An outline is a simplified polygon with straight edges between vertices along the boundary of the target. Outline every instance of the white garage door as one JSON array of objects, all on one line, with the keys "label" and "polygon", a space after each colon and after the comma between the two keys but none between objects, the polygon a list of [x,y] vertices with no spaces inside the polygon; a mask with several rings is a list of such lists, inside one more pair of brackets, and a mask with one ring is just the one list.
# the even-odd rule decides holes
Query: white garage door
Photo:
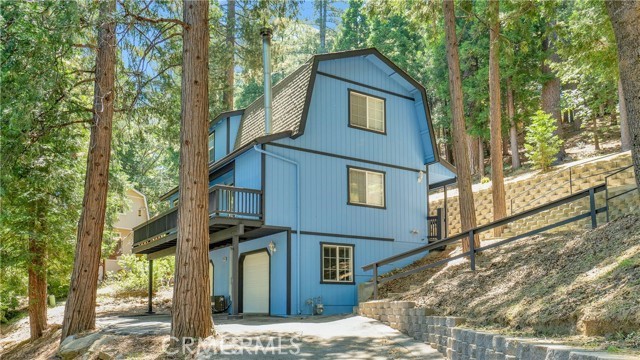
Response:
[{"label": "white garage door", "polygon": [[248,255],[244,258],[243,265],[243,313],[260,313],[265,314],[269,313],[269,256],[266,251]]}]

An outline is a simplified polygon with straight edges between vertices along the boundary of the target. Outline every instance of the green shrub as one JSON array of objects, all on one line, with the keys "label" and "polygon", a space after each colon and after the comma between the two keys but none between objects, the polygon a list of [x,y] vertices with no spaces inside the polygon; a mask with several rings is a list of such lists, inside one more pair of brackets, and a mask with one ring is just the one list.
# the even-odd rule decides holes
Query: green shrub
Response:
[{"label": "green shrub", "polygon": [[[114,286],[116,296],[143,296],[147,294],[148,286],[148,262],[145,258],[136,256],[137,255],[123,255],[119,258],[118,263],[122,270],[113,275],[108,282]],[[161,287],[167,287],[173,279],[175,261],[173,257],[165,257],[165,258],[154,260],[153,265],[153,279],[154,291]]]},{"label": "green shrub", "polygon": [[551,115],[539,110],[531,118],[531,124],[526,128],[525,145],[526,155],[532,162],[534,167],[542,170],[547,171],[558,153],[562,144],[562,140],[554,133],[557,129],[555,122]]}]

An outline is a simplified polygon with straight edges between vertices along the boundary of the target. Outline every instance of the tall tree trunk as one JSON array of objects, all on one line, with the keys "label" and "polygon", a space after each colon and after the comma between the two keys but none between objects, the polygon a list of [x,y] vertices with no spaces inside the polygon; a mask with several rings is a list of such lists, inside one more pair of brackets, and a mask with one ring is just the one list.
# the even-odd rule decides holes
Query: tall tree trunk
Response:
[{"label": "tall tree trunk", "polygon": [[319,21],[319,27],[320,49],[320,53],[326,53],[326,38],[327,18],[327,14],[328,0],[316,0],[320,2]]},{"label": "tall tree trunk", "polygon": [[[471,177],[469,161],[468,144],[465,125],[463,106],[463,99],[459,60],[458,43],[456,35],[455,10],[454,0],[443,0],[443,5],[444,23],[446,42],[446,53],[449,72],[449,87],[450,91],[452,119],[454,156],[456,160],[458,181],[460,214],[461,228],[463,232],[476,227],[475,207],[471,183]],[[463,251],[468,251],[470,246],[469,241],[462,241],[463,247]],[[479,238],[475,236],[474,243],[478,248],[480,244]]]},{"label": "tall tree trunk", "polygon": [[[33,340],[40,338],[47,327],[47,287],[46,264],[46,249],[45,244],[32,236],[29,240],[29,251],[31,258],[28,264],[28,295],[29,301],[28,305],[30,334],[30,339]],[[38,225],[37,223],[34,229],[37,229]]]},{"label": "tall tree trunk", "polygon": [[610,126],[615,126],[617,123],[617,114],[616,109],[615,102],[611,100],[608,100],[607,103],[607,108],[611,109],[610,110]]},{"label": "tall tree trunk", "polygon": [[[499,4],[498,0],[489,0],[490,36],[489,77],[490,115],[490,129],[491,173],[492,187],[493,219],[495,221],[500,220],[506,216],[506,207],[504,183],[502,147],[501,106],[499,59],[499,34],[500,30],[499,11]],[[494,236],[501,236],[504,227],[498,227],[494,229]]]},{"label": "tall tree trunk", "polygon": [[100,4],[97,57],[96,62],[93,113],[84,190],[83,206],[78,226],[74,266],[71,278],[69,294],[67,299],[63,321],[61,341],[69,335],[95,328],[95,310],[98,275],[105,218],[108,188],[108,181],[115,93],[114,84],[115,80],[116,40],[114,13],[116,8],[116,0],[106,0]]},{"label": "tall tree trunk", "polygon": [[[599,142],[598,133],[597,116],[594,116],[592,122],[592,129],[594,142],[594,146],[595,150],[600,150],[600,146]],[[601,121],[604,121],[605,113],[605,108],[604,104],[600,104],[599,109],[599,114],[601,118]]]},{"label": "tall tree trunk", "polygon": [[209,55],[208,1],[186,0],[183,3],[183,21],[189,27],[183,30],[183,64],[180,145],[179,193],[175,276],[172,315],[172,336],[180,341],[186,337],[205,338],[211,335],[213,326],[210,307],[208,206],[208,166],[207,135],[209,115],[208,102],[208,78],[201,74],[208,74],[207,68]]},{"label": "tall tree trunk", "polygon": [[623,91],[621,78],[618,81],[618,92],[619,104],[620,122],[621,144],[621,151],[627,151],[631,149],[631,138],[629,128],[627,113],[626,105]]},{"label": "tall tree trunk", "polygon": [[479,138],[477,137],[473,137],[472,140],[472,145],[470,148],[469,152],[471,167],[472,167],[471,174],[473,175],[478,174],[479,170],[478,151],[478,144]]},{"label": "tall tree trunk", "polygon": [[521,166],[520,161],[518,146],[517,131],[517,127],[514,119],[515,117],[514,91],[511,84],[511,79],[510,76],[507,80],[507,113],[509,118],[510,128],[510,142],[511,152],[512,168],[517,169]]},{"label": "tall tree trunk", "polygon": [[481,178],[485,176],[485,155],[484,142],[482,138],[478,138],[477,146],[477,150],[476,155],[477,153],[478,170],[478,174]]},{"label": "tall tree trunk", "polygon": [[223,100],[226,110],[234,110],[235,61],[235,47],[236,1],[234,0],[228,0],[227,7],[227,20],[226,39],[229,57],[226,70],[226,82],[223,94]]},{"label": "tall tree trunk", "polygon": [[[564,139],[561,119],[561,84],[560,80],[552,70],[549,63],[556,63],[560,62],[560,59],[551,43],[549,36],[547,36],[543,41],[543,51],[547,52],[550,51],[548,57],[543,61],[542,70],[543,74],[547,80],[542,84],[541,97],[541,106],[543,111],[551,115],[556,121],[557,129],[554,133],[561,139]],[[562,160],[566,155],[564,144],[560,146],[560,150],[557,155],[557,160]],[[555,34],[551,35],[555,38]]]}]

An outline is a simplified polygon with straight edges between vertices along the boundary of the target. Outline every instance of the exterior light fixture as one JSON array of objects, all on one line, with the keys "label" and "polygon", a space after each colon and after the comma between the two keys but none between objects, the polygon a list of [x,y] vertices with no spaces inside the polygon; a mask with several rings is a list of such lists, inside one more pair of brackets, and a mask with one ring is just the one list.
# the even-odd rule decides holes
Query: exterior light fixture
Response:
[{"label": "exterior light fixture", "polygon": [[419,171],[418,180],[417,179],[418,183],[422,183],[424,177],[424,173],[423,171]]},{"label": "exterior light fixture", "polygon": [[269,252],[272,254],[276,252],[276,245],[272,240],[268,245]]}]

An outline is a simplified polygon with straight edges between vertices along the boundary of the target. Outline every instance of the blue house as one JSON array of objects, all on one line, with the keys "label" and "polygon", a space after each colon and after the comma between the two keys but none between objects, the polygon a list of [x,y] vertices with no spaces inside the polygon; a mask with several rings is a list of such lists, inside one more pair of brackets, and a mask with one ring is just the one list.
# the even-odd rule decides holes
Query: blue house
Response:
[{"label": "blue house", "polygon": [[[265,133],[265,106],[262,97],[244,109],[220,114],[212,120],[209,139],[210,167],[209,222],[212,295],[224,296],[231,305],[229,313],[259,313],[281,316],[314,313],[314,304],[323,303],[325,314],[348,313],[357,302],[358,284],[370,280],[373,273],[361,271],[364,264],[427,244],[428,188],[456,177],[449,167],[440,165],[424,88],[374,48],[315,56],[272,88],[271,132]],[[174,254],[176,241],[177,188],[164,196],[174,207],[135,229],[134,253],[147,254],[149,260]],[[379,269],[383,273],[414,260],[408,259]]]}]

